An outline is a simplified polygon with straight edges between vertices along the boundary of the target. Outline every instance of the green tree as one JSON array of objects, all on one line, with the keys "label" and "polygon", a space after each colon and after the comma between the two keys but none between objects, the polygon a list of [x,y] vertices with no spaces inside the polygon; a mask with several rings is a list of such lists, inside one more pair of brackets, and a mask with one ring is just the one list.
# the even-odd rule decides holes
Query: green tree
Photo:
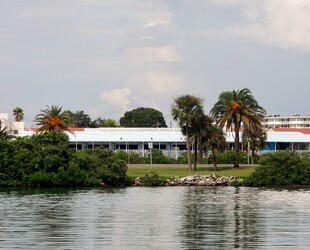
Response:
[{"label": "green tree", "polygon": [[226,140],[225,135],[222,128],[214,125],[212,125],[207,128],[206,136],[204,139],[204,140],[206,143],[206,148],[212,152],[211,159],[211,161],[213,165],[214,171],[217,171],[217,157],[219,150],[224,150],[226,144]]},{"label": "green tree", "polygon": [[210,112],[213,117],[217,122],[220,127],[226,127],[227,130],[234,129],[235,135],[234,148],[235,152],[234,167],[239,167],[239,147],[240,141],[239,133],[242,125],[252,127],[253,130],[257,130],[261,127],[261,123],[266,113],[265,109],[259,105],[257,101],[254,97],[249,89],[245,88],[237,91],[227,91],[223,92],[219,95],[219,99],[214,105]]},{"label": "green tree", "polygon": [[253,130],[253,128],[249,126],[247,126],[244,131],[242,135],[242,140],[244,147],[251,151],[251,163],[254,164],[254,160],[255,150],[259,149],[263,149],[267,144],[267,135],[265,131],[264,132],[262,128],[256,129],[258,130]]},{"label": "green tree", "polygon": [[104,119],[100,117],[97,118],[91,121],[90,126],[92,128],[96,128],[103,127],[103,126],[105,119]]},{"label": "green tree", "polygon": [[[211,122],[209,117],[204,114],[202,110],[200,111],[202,112],[197,112],[197,113],[193,119],[192,124],[192,125],[189,129],[190,142],[193,144],[194,148],[194,165],[193,170],[196,171],[197,169],[197,162],[198,156],[197,158],[198,150],[198,146],[199,148],[200,157],[200,161],[202,164],[203,152],[202,138],[206,132],[207,127],[210,126]],[[186,134],[186,129],[184,125],[182,128],[182,132],[185,136]]]},{"label": "green tree", "polygon": [[165,120],[162,113],[161,112],[157,110],[152,108],[148,108],[140,107],[141,108],[134,109],[131,111],[127,111],[124,115],[124,116],[120,118],[120,126],[125,127],[167,127]]},{"label": "green tree", "polygon": [[172,116],[174,120],[178,121],[179,124],[182,129],[183,125],[185,128],[186,143],[187,147],[188,167],[190,171],[192,171],[192,167],[190,153],[190,129],[193,125],[195,118],[203,113],[202,99],[198,97],[190,95],[184,95],[175,99],[173,104],[172,105],[171,110]]},{"label": "green tree", "polygon": [[103,127],[120,127],[116,121],[112,119],[107,119],[103,121],[102,126]]},{"label": "green tree", "polygon": [[20,107],[16,107],[15,109],[14,107],[13,114],[14,118],[15,116],[15,121],[18,122],[22,121],[24,117],[24,113],[22,109]]},{"label": "green tree", "polygon": [[48,107],[44,110],[40,110],[40,112],[35,118],[34,122],[36,122],[36,125],[40,127],[38,128],[37,132],[39,133],[50,132],[54,131],[57,132],[64,132],[66,131],[71,132],[68,127],[68,125],[66,121],[68,120],[68,116],[66,112],[62,112],[62,107],[53,105],[51,107],[47,106]]},{"label": "green tree", "polygon": [[91,127],[91,119],[88,114],[81,110],[82,111],[77,111],[74,113],[68,110],[63,112],[66,114],[66,118],[65,122],[67,122],[68,126],[78,128],[84,128]]}]

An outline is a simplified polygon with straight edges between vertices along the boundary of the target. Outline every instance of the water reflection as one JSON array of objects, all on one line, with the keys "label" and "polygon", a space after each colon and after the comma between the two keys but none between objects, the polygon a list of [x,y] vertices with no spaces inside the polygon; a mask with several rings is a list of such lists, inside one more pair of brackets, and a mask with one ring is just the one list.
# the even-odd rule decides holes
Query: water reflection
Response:
[{"label": "water reflection", "polygon": [[310,201],[309,190],[265,190],[252,188],[216,187],[212,188],[200,187],[166,187],[160,188],[88,189],[23,189],[19,190],[5,189],[0,190],[0,249],[7,249],[183,249],[230,249],[234,248],[249,249],[280,249],[294,247],[300,249],[307,249],[310,245],[310,231],[308,227],[310,220],[308,205]]}]

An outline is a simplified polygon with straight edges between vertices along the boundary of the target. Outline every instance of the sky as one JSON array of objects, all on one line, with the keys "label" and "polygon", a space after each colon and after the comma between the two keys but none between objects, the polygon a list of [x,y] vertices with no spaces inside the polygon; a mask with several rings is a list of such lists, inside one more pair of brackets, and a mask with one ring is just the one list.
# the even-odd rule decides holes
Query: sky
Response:
[{"label": "sky", "polygon": [[93,119],[98,117],[119,120],[125,112],[140,107],[152,107],[162,112],[168,125],[174,123],[171,117],[171,106],[177,97],[188,94],[200,97],[204,100],[204,111],[208,114],[221,92],[249,88],[259,104],[265,108],[268,115],[310,115],[309,105],[310,81],[310,0],[128,0],[0,0],[0,112],[9,113],[9,118],[13,119],[12,111],[16,107],[21,107],[24,111],[26,127],[32,126],[35,115],[48,106],[57,105],[73,112],[82,110]]}]

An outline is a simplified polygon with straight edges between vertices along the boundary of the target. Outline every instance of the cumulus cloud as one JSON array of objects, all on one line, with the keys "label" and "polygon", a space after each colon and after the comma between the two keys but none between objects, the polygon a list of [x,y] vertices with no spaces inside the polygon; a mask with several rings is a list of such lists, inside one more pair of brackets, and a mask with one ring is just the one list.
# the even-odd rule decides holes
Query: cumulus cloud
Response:
[{"label": "cumulus cloud", "polygon": [[174,47],[171,47],[165,46],[163,47],[150,47],[138,48],[129,50],[128,55],[129,53],[130,62],[137,63],[146,63],[167,62],[175,62],[180,60],[180,58]]},{"label": "cumulus cloud", "polygon": [[285,48],[290,48],[310,51],[310,2],[307,0],[288,0],[284,1],[280,0],[264,0],[257,2],[255,1],[251,4],[245,5],[244,16],[248,23],[246,24],[236,24],[231,29],[234,33],[242,37],[246,37]]},{"label": "cumulus cloud", "polygon": [[123,88],[118,88],[106,91],[102,91],[100,94],[100,98],[106,103],[114,107],[116,107],[121,109],[124,111],[130,109],[130,104],[131,102],[129,97],[131,93],[130,89],[127,87]]}]

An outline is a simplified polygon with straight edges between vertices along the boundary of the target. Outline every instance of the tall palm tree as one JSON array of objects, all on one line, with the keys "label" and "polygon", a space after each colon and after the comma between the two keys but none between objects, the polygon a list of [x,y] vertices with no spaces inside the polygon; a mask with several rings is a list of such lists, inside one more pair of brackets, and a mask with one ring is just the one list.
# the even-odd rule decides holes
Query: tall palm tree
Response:
[{"label": "tall palm tree", "polygon": [[254,164],[254,158],[255,150],[258,149],[263,149],[267,144],[267,135],[265,131],[261,128],[260,128],[257,130],[253,130],[253,128],[249,126],[247,126],[244,131],[242,135],[242,141],[245,147],[249,149],[247,150],[251,150],[251,163]]},{"label": "tall palm tree", "polygon": [[187,147],[188,167],[191,172],[192,171],[192,167],[190,153],[190,128],[192,127],[194,120],[199,114],[203,113],[202,99],[198,97],[190,95],[182,95],[174,100],[174,102],[172,105],[171,110],[172,116],[174,120],[178,121],[181,128],[184,126],[185,128],[186,143]]},{"label": "tall palm tree", "polygon": [[219,99],[214,105],[210,112],[212,116],[216,119],[217,123],[220,127],[226,127],[227,130],[234,129],[235,135],[234,148],[235,152],[234,157],[234,167],[239,167],[239,133],[242,125],[252,127],[253,130],[257,130],[261,127],[261,123],[266,113],[265,109],[259,105],[257,101],[254,97],[249,89],[245,88],[237,91],[227,91],[223,92],[219,95]]},{"label": "tall palm tree", "polygon": [[62,112],[62,107],[53,105],[51,107],[47,106],[48,107],[44,110],[40,110],[40,112],[35,118],[34,122],[36,122],[36,125],[40,127],[38,128],[37,132],[39,133],[50,132],[54,131],[55,132],[64,132],[66,131],[71,132],[68,128],[68,124],[64,121],[68,121],[66,112]]},{"label": "tall palm tree", "polygon": [[14,118],[15,116],[15,121],[17,122],[21,122],[19,121],[23,120],[24,116],[23,110],[19,107],[15,107],[17,108],[14,108],[13,113]]}]

